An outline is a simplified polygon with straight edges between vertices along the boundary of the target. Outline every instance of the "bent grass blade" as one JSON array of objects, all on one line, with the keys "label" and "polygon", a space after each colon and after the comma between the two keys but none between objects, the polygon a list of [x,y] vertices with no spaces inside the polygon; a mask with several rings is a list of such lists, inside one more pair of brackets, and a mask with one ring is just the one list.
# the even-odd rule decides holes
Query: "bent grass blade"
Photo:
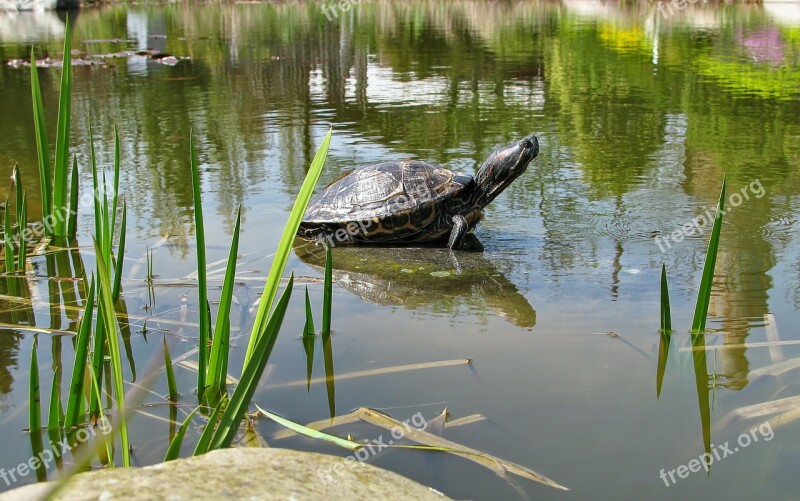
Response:
[{"label": "bent grass blade", "polygon": [[[568,488],[528,468],[464,446],[427,432],[407,425],[373,409],[361,408],[357,411],[362,420],[383,428],[387,430],[403,429],[407,438],[439,451],[445,452],[459,456],[476,463],[494,472],[502,478],[507,478],[507,472],[561,490],[569,490]],[[417,447],[403,446],[403,448],[419,448]]]},{"label": "bent grass blade", "polygon": [[255,406],[259,413],[285,427],[299,434],[312,438],[327,441],[334,444],[349,450],[354,451],[364,447],[365,445],[324,433],[291,421],[269,412],[255,404]]}]

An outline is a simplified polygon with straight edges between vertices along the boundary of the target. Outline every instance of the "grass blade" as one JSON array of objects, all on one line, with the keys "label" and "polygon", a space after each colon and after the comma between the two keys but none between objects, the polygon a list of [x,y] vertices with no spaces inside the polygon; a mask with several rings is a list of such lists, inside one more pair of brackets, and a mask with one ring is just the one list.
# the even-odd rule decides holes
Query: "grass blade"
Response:
[{"label": "grass blade", "polygon": [[[48,142],[40,86],[38,78],[38,71],[35,61],[35,54],[33,48],[31,50],[31,73],[30,75],[33,106],[33,112],[35,131],[37,150],[41,196],[41,211],[43,220],[50,220],[49,216],[52,209],[52,176],[48,148]],[[52,228],[45,224],[45,234],[52,237]]]},{"label": "grass blade", "polygon": [[117,334],[117,325],[113,299],[111,293],[111,283],[108,265],[98,242],[94,241],[98,261],[100,312],[103,316],[107,331],[107,338],[111,359],[112,383],[116,397],[117,409],[119,418],[118,431],[121,443],[123,462],[123,466],[130,466],[130,451],[126,418],[127,415],[122,370],[120,344]]},{"label": "grass blade", "polygon": [[726,189],[726,181],[724,177],[720,194],[705,260],[700,287],[698,294],[692,326],[692,332],[699,333],[705,330],[707,316],[713,282],[715,265],[720,237],[723,214]]},{"label": "grass blade", "polygon": [[[68,17],[65,24],[65,33],[62,70],[59,101],[54,171],[53,198],[53,213],[57,214],[66,215],[68,210],[67,189],[69,162],[69,144],[71,101],[71,83],[72,79],[71,56],[71,31]],[[66,220],[62,217],[55,217],[53,232],[55,236],[66,237]]]},{"label": "grass blade", "polygon": [[207,312],[207,278],[205,247],[204,228],[199,173],[199,169],[193,136],[190,132],[190,165],[192,181],[196,240],[196,247],[198,278],[198,308],[200,316],[198,342],[199,349],[198,358],[198,376],[197,385],[198,397],[202,402],[207,383],[208,346],[210,334],[210,319]]},{"label": "grass blade", "polygon": [[37,350],[38,346],[38,336],[34,336],[34,342],[31,350],[29,394],[29,428],[31,433],[40,433],[41,425],[41,411],[40,390],[38,364]]},{"label": "grass blade", "polygon": [[305,298],[306,316],[306,320],[304,325],[303,336],[306,337],[315,337],[315,331],[313,318],[313,314],[310,302],[308,291],[308,287],[306,285],[305,290]]},{"label": "grass blade", "polygon": [[94,277],[92,277],[90,284],[84,315],[81,319],[76,340],[75,357],[67,404],[65,422],[65,428],[68,429],[78,425],[81,420],[79,416],[82,405],[84,392],[83,389],[84,385],[91,329],[94,307],[95,287]]},{"label": "grass blade", "polygon": [[214,393],[222,392],[226,387],[230,331],[230,322],[229,318],[233,297],[240,228],[241,206],[238,211],[223,285],[211,349],[207,383]]},{"label": "grass blade", "polygon": [[178,393],[176,381],[172,362],[166,341],[166,336],[163,339],[163,344],[165,367],[166,376],[168,387],[168,397],[171,402],[176,402],[178,398]]},{"label": "grass blade", "polygon": [[253,361],[245,364],[240,382],[236,387],[211,441],[209,446],[209,450],[229,447],[236,433],[263,373],[280,329],[292,291],[294,278],[292,274],[286,287],[266,325],[264,332],[259,333],[257,343],[253,353]]},{"label": "grass blade", "polygon": [[289,429],[299,434],[316,439],[324,440],[349,450],[354,451],[364,447],[364,445],[359,443],[333,436],[288,420],[267,411],[255,404],[255,406],[259,412],[268,418]]},{"label": "grass blade", "polygon": [[170,443],[164,461],[167,462],[178,458],[185,434],[195,414],[200,407],[198,406],[188,415],[181,425],[178,431]]},{"label": "grass blade", "polygon": [[669,293],[667,276],[665,264],[662,263],[661,278],[661,332],[667,332],[671,331],[671,317]]},{"label": "grass blade", "polygon": [[326,135],[317,151],[297,196],[280,241],[264,288],[245,356],[245,367],[252,356],[260,334],[266,331],[266,326],[271,308],[273,303],[299,226],[324,165],[332,134],[332,128]]}]

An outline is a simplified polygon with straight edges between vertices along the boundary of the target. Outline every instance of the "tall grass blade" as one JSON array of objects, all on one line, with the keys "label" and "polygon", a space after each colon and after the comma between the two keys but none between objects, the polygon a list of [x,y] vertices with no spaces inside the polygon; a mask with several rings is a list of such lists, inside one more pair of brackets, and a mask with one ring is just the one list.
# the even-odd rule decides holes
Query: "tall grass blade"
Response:
[{"label": "tall grass blade", "polygon": [[38,336],[34,336],[34,341],[31,350],[31,354],[29,384],[29,428],[31,433],[40,433],[41,427],[41,412],[40,389],[38,363],[37,351],[38,345]]},{"label": "tall grass blade", "polygon": [[326,245],[326,257],[323,294],[323,306],[322,333],[323,340],[324,342],[331,332],[331,317],[332,295],[332,253],[330,245]]},{"label": "tall grass blade", "polygon": [[291,296],[294,278],[292,274],[283,293],[278,302],[263,332],[258,334],[258,340],[254,350],[252,362],[245,364],[242,376],[232,395],[209,446],[209,450],[229,447],[236,433],[263,373],[280,329]]},{"label": "tall grass blade", "polygon": [[180,454],[180,451],[186,431],[199,407],[196,407],[186,418],[181,425],[178,431],[170,443],[163,462],[167,462],[178,458]]},{"label": "tall grass blade", "polygon": [[118,432],[121,442],[123,466],[130,466],[130,451],[126,418],[127,415],[122,370],[120,344],[117,334],[117,325],[113,299],[111,293],[111,283],[108,265],[98,242],[94,240],[98,263],[100,311],[104,318],[104,322],[108,331],[107,338],[111,360],[112,382],[116,398],[118,417]]},{"label": "tall grass blade", "polygon": [[[48,221],[52,208],[52,177],[51,166],[49,158],[48,141],[46,131],[46,127],[37,67],[35,63],[35,54],[32,47],[31,52],[31,71],[30,75],[33,106],[33,112],[37,151],[39,174],[41,193],[41,211],[43,220]],[[47,236],[52,236],[52,228],[46,224],[44,229]]]},{"label": "tall grass blade", "polygon": [[234,281],[235,277],[240,228],[241,206],[238,211],[224,280],[222,289],[212,345],[208,370],[208,379],[207,383],[215,394],[225,390],[227,373],[230,331],[230,322],[229,318],[231,309],[234,289],[235,285]]},{"label": "tall grass blade", "polygon": [[75,349],[75,358],[67,403],[65,422],[65,427],[69,429],[78,425],[82,420],[81,411],[84,395],[84,385],[89,348],[92,321],[94,310],[95,284],[93,276],[90,285],[84,314],[79,323]]},{"label": "tall grass blade", "polygon": [[707,316],[711,293],[713,285],[714,271],[720,237],[724,208],[726,188],[726,181],[724,177],[720,194],[705,260],[700,287],[698,293],[694,316],[692,326],[692,332],[699,333],[705,330]]},{"label": "tall grass blade", "polygon": [[297,196],[280,241],[264,288],[245,356],[245,367],[253,354],[259,333],[266,332],[266,326],[273,303],[299,226],[324,165],[332,134],[332,128],[326,135],[317,151]]},{"label": "tall grass blade", "polygon": [[67,227],[67,235],[69,239],[74,239],[77,234],[78,208],[79,202],[79,182],[77,157],[73,155],[72,172],[71,170],[70,183],[71,183],[69,195],[70,196],[68,224]]},{"label": "tall grass blade", "polygon": [[67,214],[68,208],[67,192],[68,188],[69,153],[69,141],[70,127],[72,70],[71,65],[71,32],[69,18],[65,24],[65,33],[58,116],[54,170],[53,199],[53,212],[63,217],[55,217],[53,234],[58,237],[66,237],[66,221],[63,216]]},{"label": "tall grass blade", "polygon": [[[127,224],[127,208],[126,203],[123,199],[122,212],[122,216],[120,230],[119,243],[116,257],[114,279],[112,298],[115,303],[119,300],[121,289],[121,284],[125,251]],[[116,199],[116,194],[114,196]]]},{"label": "tall grass blade", "polygon": [[190,132],[190,164],[193,193],[196,242],[196,249],[198,277],[198,309],[200,317],[199,321],[198,350],[198,371],[197,390],[199,399],[203,401],[207,383],[208,346],[210,335],[210,319],[207,312],[208,299],[207,294],[207,276],[205,246],[203,214],[202,209],[199,169],[193,136]]}]

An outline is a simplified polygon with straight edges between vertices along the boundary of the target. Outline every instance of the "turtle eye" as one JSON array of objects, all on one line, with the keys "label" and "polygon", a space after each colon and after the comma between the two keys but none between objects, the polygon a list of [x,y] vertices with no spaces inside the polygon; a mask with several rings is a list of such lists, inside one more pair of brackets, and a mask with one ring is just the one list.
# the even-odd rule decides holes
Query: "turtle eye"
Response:
[{"label": "turtle eye", "polygon": [[524,148],[532,148],[533,145],[530,140],[526,138],[526,139],[521,140],[519,144]]}]

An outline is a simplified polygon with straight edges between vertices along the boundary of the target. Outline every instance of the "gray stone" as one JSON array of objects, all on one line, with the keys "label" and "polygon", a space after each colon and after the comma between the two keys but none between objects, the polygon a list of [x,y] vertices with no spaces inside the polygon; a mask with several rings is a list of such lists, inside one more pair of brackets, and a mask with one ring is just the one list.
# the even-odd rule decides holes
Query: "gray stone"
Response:
[{"label": "gray stone", "polygon": [[[338,499],[357,500],[443,500],[448,499],[438,492],[399,475],[376,467],[328,455],[273,448],[238,448],[213,451],[202,456],[182,459],[142,468],[120,468],[99,470],[76,475],[55,499],[68,500],[139,500],[168,499],[172,501],[203,499],[293,500]],[[16,501],[40,499],[52,483],[39,483],[25,486],[0,494],[0,501]]]}]

